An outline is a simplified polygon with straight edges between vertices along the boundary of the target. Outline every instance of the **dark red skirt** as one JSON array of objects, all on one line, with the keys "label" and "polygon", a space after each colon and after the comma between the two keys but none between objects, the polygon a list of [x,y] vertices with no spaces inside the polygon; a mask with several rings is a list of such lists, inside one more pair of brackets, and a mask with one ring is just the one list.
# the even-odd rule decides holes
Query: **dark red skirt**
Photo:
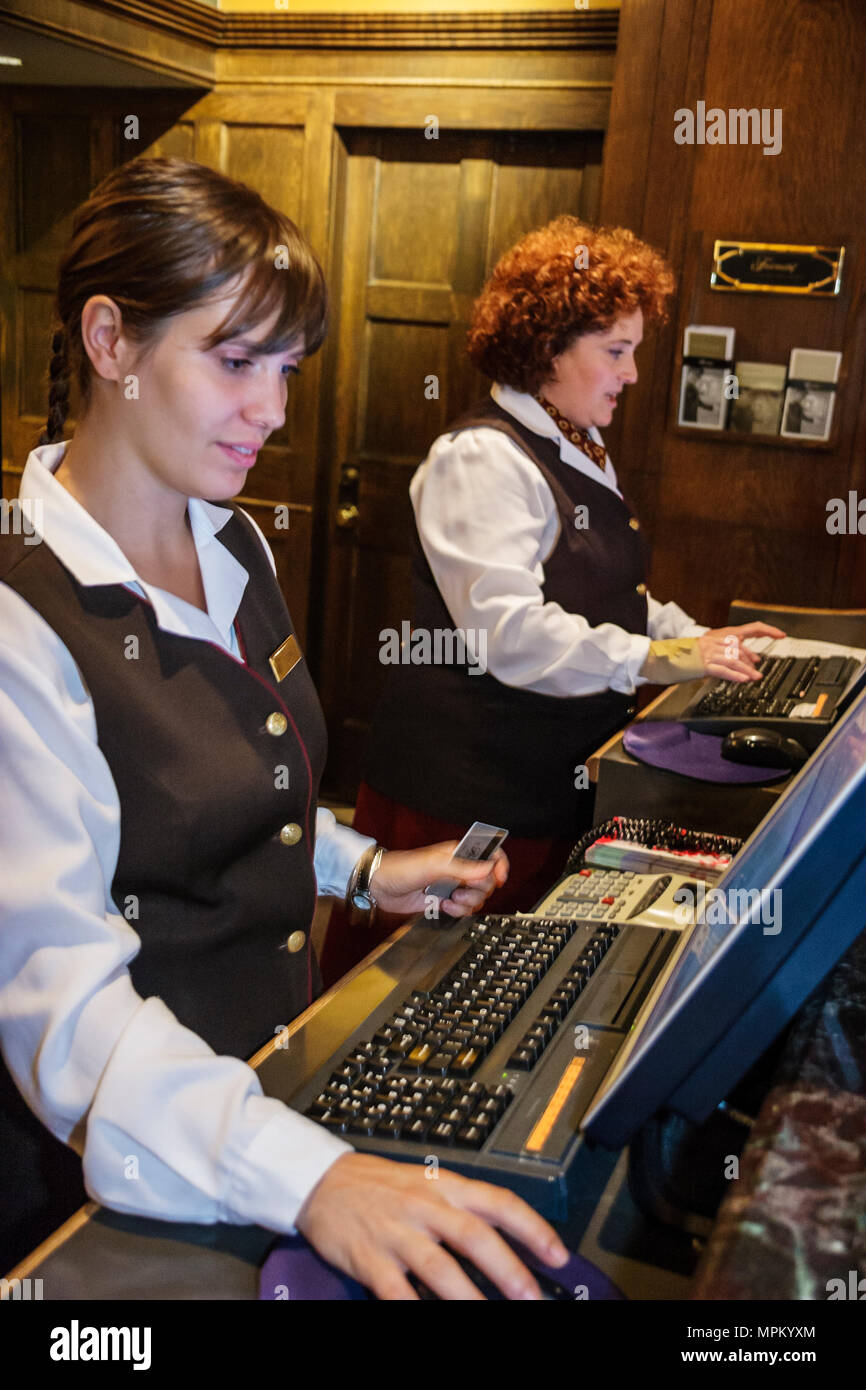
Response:
[{"label": "dark red skirt", "polygon": [[[562,873],[576,838],[514,838],[509,836],[503,847],[509,858],[510,873],[506,884],[492,894],[485,904],[486,912],[529,911]],[[448,822],[411,809],[387,797],[362,782],[359,790],[353,826],[360,833],[371,836],[388,849],[405,850],[462,837],[469,825]],[[325,987],[330,986],[394,930],[395,924],[355,928],[349,926],[342,903],[332,910],[321,958],[321,969]]]}]

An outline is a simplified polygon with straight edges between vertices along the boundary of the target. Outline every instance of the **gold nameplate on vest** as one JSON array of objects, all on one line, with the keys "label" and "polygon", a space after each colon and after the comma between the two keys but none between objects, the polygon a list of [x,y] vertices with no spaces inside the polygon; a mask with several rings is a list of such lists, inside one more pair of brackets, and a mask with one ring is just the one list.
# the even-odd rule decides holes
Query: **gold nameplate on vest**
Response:
[{"label": "gold nameplate on vest", "polygon": [[293,635],[290,635],[275,651],[269,658],[269,664],[277,682],[281,682],[303,657],[296,639]]}]

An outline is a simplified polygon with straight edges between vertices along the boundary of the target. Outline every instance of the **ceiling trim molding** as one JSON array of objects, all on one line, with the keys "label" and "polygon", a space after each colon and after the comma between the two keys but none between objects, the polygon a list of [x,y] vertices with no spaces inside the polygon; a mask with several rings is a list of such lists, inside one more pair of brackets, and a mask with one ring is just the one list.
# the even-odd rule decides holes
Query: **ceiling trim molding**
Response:
[{"label": "ceiling trim molding", "polygon": [[353,15],[223,14],[222,46],[230,48],[441,48],[494,49],[526,48],[588,49],[615,52],[619,17],[618,11],[584,12],[549,11],[532,13],[357,14]]},{"label": "ceiling trim molding", "polygon": [[[264,14],[224,13],[187,0],[77,0],[80,8],[101,12],[216,49],[228,50],[416,48],[509,49],[546,48],[615,52],[619,20],[619,11],[547,11],[522,13],[334,14],[294,15],[283,11]],[[0,14],[21,15],[21,5],[0,1]]]}]

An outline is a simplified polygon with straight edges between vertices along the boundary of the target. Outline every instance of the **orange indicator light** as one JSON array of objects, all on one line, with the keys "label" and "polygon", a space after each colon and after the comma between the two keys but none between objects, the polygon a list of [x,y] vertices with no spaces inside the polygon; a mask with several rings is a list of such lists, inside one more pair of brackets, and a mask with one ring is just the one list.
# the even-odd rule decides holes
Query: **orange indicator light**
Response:
[{"label": "orange indicator light", "polygon": [[585,1064],[586,1057],[579,1057],[571,1060],[565,1070],[547,1106],[531,1132],[524,1147],[526,1152],[537,1152],[542,1150]]}]

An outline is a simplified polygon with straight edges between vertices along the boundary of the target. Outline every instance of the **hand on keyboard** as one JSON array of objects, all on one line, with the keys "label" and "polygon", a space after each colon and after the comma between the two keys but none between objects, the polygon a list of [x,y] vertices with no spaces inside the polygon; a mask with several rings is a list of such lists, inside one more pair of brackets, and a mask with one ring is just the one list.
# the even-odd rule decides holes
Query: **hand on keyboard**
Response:
[{"label": "hand on keyboard", "polygon": [[439,1169],[433,1178],[425,1166],[397,1163],[368,1154],[350,1153],[334,1162],[307,1198],[295,1224],[324,1258],[370,1288],[380,1300],[418,1300],[408,1273],[444,1300],[481,1300],[484,1295],[440,1242],[466,1258],[510,1299],[543,1299],[539,1285],[492,1223],[555,1269],[566,1263],[569,1254],[550,1225],[517,1196],[507,1190]]},{"label": "hand on keyboard", "polygon": [[780,638],[786,636],[782,631],[768,624],[756,621],[746,624],[710,630],[698,639],[698,643],[706,674],[734,682],[757,681],[761,677],[757,669],[758,657],[743,644],[747,638],[768,636],[774,638]]}]

